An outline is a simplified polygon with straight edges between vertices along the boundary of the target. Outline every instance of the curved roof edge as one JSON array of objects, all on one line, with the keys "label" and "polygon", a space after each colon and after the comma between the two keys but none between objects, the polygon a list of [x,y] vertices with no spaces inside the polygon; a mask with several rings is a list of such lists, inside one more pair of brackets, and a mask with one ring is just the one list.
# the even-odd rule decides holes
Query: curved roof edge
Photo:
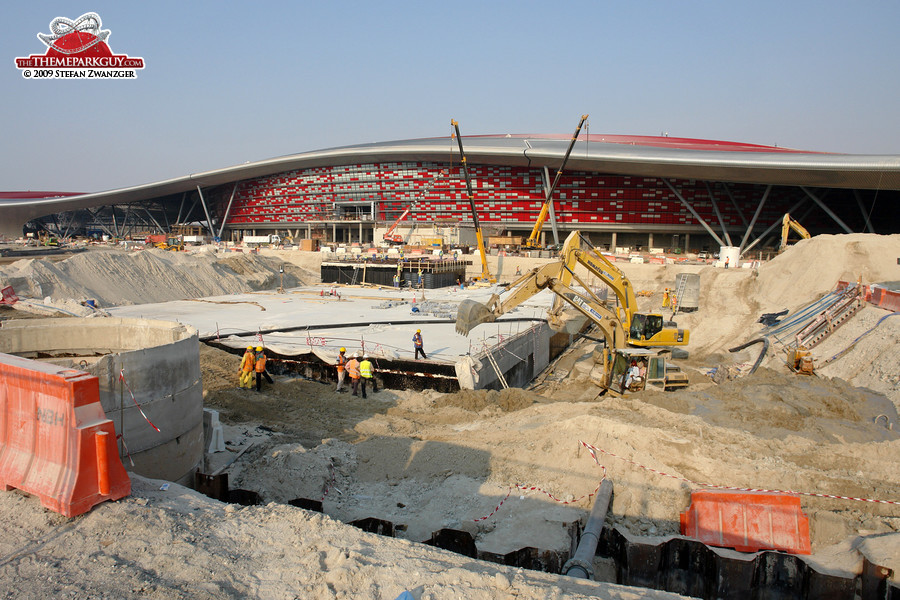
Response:
[{"label": "curved roof edge", "polygon": [[[900,155],[855,155],[818,153],[755,145],[683,138],[593,135],[578,140],[569,158],[567,170],[650,177],[706,180],[740,183],[842,188],[900,190]],[[458,149],[450,137],[369,143],[307,152],[272,158],[130,187],[71,196],[46,198],[0,196],[0,212],[3,216],[2,233],[6,234],[34,218],[68,210],[143,201],[211,186],[221,185],[291,170],[358,163],[403,161],[459,162]],[[470,162],[529,167],[558,167],[565,155],[570,135],[463,135],[466,156]]]}]

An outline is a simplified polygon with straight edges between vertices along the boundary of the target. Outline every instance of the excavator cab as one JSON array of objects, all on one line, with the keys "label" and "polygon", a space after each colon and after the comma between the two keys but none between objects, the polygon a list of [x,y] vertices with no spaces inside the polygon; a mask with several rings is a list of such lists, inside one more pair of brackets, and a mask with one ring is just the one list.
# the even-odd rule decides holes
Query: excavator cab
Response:
[{"label": "excavator cab", "polygon": [[[625,348],[616,351],[610,376],[609,389],[617,393],[622,394],[650,389],[655,389],[659,391],[668,391],[688,386],[688,378],[678,367],[668,362],[666,356],[670,351],[665,349]],[[632,366],[637,367],[637,374],[630,372]]]},{"label": "excavator cab", "polygon": [[665,321],[662,315],[634,313],[632,317],[629,333],[628,344],[641,347],[656,346],[677,346],[689,344],[689,331],[677,328],[677,324]]}]

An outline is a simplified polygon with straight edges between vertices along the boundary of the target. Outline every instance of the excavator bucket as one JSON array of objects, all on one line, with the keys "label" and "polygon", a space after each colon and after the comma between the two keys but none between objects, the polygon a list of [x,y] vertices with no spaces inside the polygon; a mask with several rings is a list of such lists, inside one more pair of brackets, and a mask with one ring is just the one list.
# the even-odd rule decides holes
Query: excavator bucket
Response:
[{"label": "excavator bucket", "polygon": [[496,317],[488,307],[480,303],[470,299],[466,299],[461,302],[457,313],[456,326],[456,331],[463,335],[468,335],[471,330],[479,324],[496,321]]}]

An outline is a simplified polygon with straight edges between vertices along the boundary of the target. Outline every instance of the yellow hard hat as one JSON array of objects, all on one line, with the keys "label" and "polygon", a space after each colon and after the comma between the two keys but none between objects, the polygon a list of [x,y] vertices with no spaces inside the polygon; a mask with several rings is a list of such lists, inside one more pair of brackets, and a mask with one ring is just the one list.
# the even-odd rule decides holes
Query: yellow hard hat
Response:
[{"label": "yellow hard hat", "polygon": [[344,347],[342,347],[338,350],[342,353],[346,352],[346,348]]},{"label": "yellow hard hat", "polygon": [[421,331],[421,329],[417,329],[417,333],[420,333]]},{"label": "yellow hard hat", "polygon": [[247,350],[253,350],[253,346],[251,346],[253,345],[249,346],[248,345]]},{"label": "yellow hard hat", "polygon": [[256,351],[261,351],[264,349],[260,346],[257,346],[256,349]]}]

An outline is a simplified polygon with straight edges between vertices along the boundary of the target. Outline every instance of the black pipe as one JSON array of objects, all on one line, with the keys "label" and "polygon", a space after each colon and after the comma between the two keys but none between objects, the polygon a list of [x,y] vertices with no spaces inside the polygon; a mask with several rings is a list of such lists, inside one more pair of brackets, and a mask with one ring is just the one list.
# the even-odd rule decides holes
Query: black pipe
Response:
[{"label": "black pipe", "polygon": [[605,521],[613,490],[613,482],[609,479],[604,477],[599,489],[587,523],[581,537],[579,544],[573,557],[567,561],[563,567],[562,574],[584,579],[593,579],[594,572],[593,565],[593,559],[596,554],[596,550]]},{"label": "black pipe", "polygon": [[752,375],[760,365],[768,350],[769,346],[769,340],[765,337],[760,337],[734,348],[728,350],[731,352],[737,352],[757,343],[763,343],[763,348],[752,368],[747,375]]}]

